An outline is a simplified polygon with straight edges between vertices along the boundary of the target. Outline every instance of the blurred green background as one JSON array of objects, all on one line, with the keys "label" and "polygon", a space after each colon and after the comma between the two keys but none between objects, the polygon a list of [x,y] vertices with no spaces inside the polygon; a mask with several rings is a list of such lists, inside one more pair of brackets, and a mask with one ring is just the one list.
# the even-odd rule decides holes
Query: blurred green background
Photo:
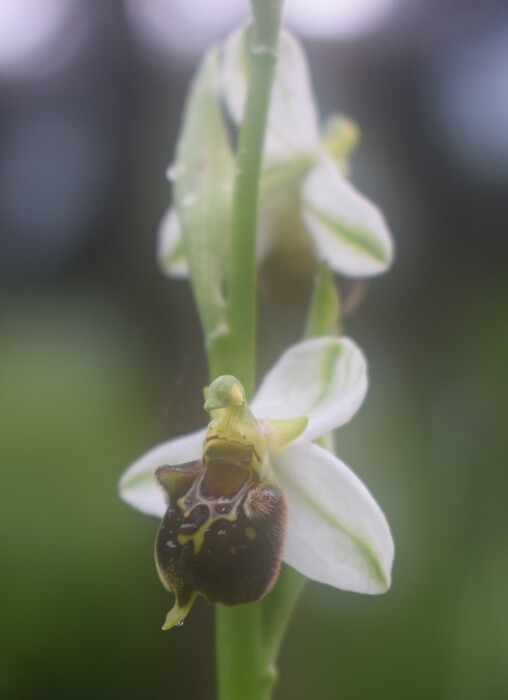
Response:
[{"label": "blurred green background", "polygon": [[[131,461],[156,442],[202,426],[201,389],[207,380],[200,331],[187,283],[162,278],[155,263],[155,231],[169,197],[163,173],[172,155],[185,91],[200,51],[245,15],[246,3],[145,3],[114,0],[96,3],[5,0],[0,11],[0,697],[12,700],[51,698],[214,698],[213,610],[199,601],[182,628],[164,635],[159,629],[170,602],[154,571],[152,548],[158,522],[132,511],[116,497],[118,476]],[[390,274],[370,282],[363,305],[345,327],[365,350],[370,362],[371,392],[358,417],[336,435],[339,455],[364,479],[388,516],[397,546],[392,589],[383,597],[362,597],[309,582],[298,607],[281,657],[277,700],[395,699],[502,700],[508,697],[508,446],[507,415],[508,304],[506,267],[508,208],[508,15],[503,2],[390,2],[374,23],[372,2],[358,2],[368,24],[346,24],[344,10],[316,1],[311,5],[322,26],[289,14],[305,41],[323,114],[339,108],[359,123],[364,138],[353,163],[353,181],[384,209],[397,241],[398,260]],[[265,298],[261,302],[261,374],[285,346],[299,337],[304,323],[303,309],[284,310]]]}]

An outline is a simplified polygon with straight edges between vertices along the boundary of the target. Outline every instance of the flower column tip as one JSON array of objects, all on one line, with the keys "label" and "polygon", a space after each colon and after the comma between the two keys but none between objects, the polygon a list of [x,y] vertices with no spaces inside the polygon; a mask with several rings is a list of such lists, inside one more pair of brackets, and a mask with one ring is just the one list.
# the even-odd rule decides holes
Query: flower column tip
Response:
[{"label": "flower column tip", "polygon": [[226,408],[231,406],[236,407],[242,406],[245,402],[245,392],[243,386],[236,377],[229,375],[223,375],[216,378],[205,391],[205,400],[204,409],[209,412],[220,409]]}]

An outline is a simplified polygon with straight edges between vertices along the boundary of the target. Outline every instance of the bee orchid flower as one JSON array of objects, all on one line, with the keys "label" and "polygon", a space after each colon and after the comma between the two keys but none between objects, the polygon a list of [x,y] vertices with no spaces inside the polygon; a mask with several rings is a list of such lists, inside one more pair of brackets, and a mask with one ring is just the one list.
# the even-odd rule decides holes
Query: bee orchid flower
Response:
[{"label": "bee orchid flower", "polygon": [[249,407],[241,383],[233,376],[219,376],[205,391],[205,409],[212,415],[208,428],[166,441],[146,453],[127,469],[120,481],[120,494],[128,504],[147,514],[163,518],[156,541],[156,564],[162,582],[177,598],[162,629],[168,629],[182,622],[198,594],[210,602],[231,605],[252,602],[266,594],[275,583],[282,559],[308,578],[343,589],[368,594],[382,593],[389,588],[393,555],[393,542],[385,516],[363,483],[340,459],[313,442],[349,421],[361,405],[367,389],[367,366],[361,350],[348,338],[322,337],[301,342],[288,349],[266,375]]},{"label": "bee orchid flower", "polygon": [[[305,254],[316,261],[326,260],[333,271],[347,277],[362,278],[380,274],[391,265],[394,254],[393,240],[381,211],[351,183],[347,176],[348,157],[357,140],[357,128],[349,119],[335,116],[327,120],[320,134],[319,119],[305,55],[299,42],[288,31],[281,31],[280,41],[266,133],[260,189],[261,202],[257,257],[261,261],[282,247],[286,255],[293,249],[305,250]],[[223,44],[221,67],[221,96],[230,120],[238,126],[242,121],[248,81],[249,51],[249,28],[243,27],[233,32]],[[159,229],[158,258],[163,270],[171,276],[180,277],[188,275],[180,223],[176,212],[171,206],[164,216]],[[170,178],[175,169],[169,168]],[[281,221],[291,222],[281,226]]]}]

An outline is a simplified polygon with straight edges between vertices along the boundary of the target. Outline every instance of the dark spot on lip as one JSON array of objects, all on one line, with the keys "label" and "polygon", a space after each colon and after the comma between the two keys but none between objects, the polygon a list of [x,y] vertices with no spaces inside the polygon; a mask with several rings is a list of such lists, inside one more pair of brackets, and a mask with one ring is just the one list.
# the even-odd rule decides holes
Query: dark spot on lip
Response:
[{"label": "dark spot on lip", "polygon": [[209,507],[204,504],[200,504],[193,508],[190,514],[189,519],[192,523],[195,523],[198,527],[204,524],[208,519],[210,515],[210,511]]},{"label": "dark spot on lip", "polygon": [[232,507],[232,505],[231,501],[220,501],[220,500],[216,502],[215,509],[217,513],[223,514],[227,514],[231,511]]}]

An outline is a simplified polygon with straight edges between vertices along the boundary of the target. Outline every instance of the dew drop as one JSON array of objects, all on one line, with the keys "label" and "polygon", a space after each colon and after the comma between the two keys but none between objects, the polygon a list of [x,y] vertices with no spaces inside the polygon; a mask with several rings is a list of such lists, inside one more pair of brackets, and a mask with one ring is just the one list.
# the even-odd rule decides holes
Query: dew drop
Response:
[{"label": "dew drop", "polygon": [[197,531],[198,527],[198,525],[194,522],[188,522],[188,521],[181,524],[180,531],[182,534],[189,535],[193,534]]},{"label": "dew drop", "polygon": [[176,181],[185,171],[185,164],[181,163],[173,163],[166,169],[166,176],[169,181],[172,182]]},{"label": "dew drop", "polygon": [[231,511],[232,507],[232,505],[230,501],[224,501],[218,500],[215,508],[217,513],[223,514],[227,514]]},{"label": "dew drop", "polygon": [[273,47],[261,44],[259,44],[252,46],[251,52],[254,56],[267,55],[277,59],[277,51]]}]

